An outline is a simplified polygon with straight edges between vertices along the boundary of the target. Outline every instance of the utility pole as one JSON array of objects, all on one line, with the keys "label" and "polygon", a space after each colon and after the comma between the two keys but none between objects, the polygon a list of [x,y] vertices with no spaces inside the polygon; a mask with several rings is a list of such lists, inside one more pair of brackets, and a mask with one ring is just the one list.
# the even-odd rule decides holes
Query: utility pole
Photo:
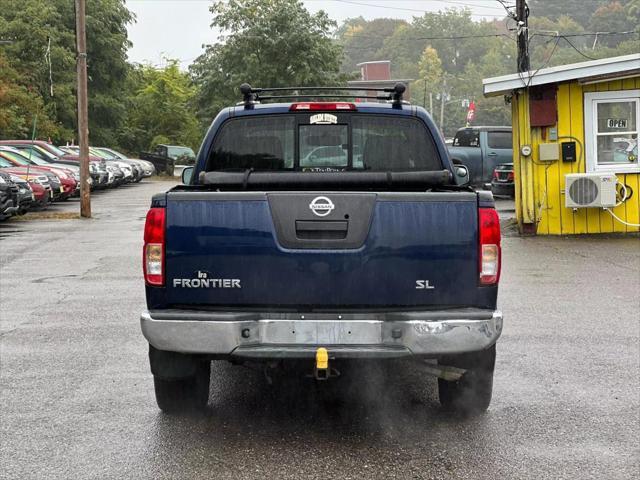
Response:
[{"label": "utility pole", "polygon": [[441,96],[440,116],[440,120],[439,125],[441,131],[444,135],[443,120],[444,122],[444,114],[445,98],[447,94],[447,90],[446,77],[444,77],[443,82],[443,86]]},{"label": "utility pole", "polygon": [[426,103],[427,85],[427,80],[425,77],[424,81],[424,85],[423,100],[423,106],[426,110]]},{"label": "utility pole", "polygon": [[524,72],[528,72],[530,69],[530,63],[528,47],[528,21],[529,9],[526,3],[526,0],[516,0],[516,15],[515,19],[517,23],[517,47],[518,51],[517,62],[517,70],[519,73]]},{"label": "utility pole", "polygon": [[87,79],[86,29],[85,0],[75,0],[77,55],[77,90],[78,112],[78,138],[80,150],[80,211],[81,217],[91,218],[91,207],[89,181],[89,156],[88,133],[88,104]]}]

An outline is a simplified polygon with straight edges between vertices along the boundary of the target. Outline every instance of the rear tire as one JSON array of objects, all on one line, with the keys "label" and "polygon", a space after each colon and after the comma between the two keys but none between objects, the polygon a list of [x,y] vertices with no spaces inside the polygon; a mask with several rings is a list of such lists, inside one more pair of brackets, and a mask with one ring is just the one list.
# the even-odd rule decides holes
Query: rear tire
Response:
[{"label": "rear tire", "polygon": [[209,396],[210,374],[211,362],[208,361],[199,363],[194,376],[183,379],[166,380],[154,375],[154,386],[157,405],[165,413],[175,414],[204,411],[207,407]]},{"label": "rear tire", "polygon": [[488,350],[444,358],[438,362],[444,365],[467,369],[467,371],[460,380],[453,382],[438,379],[439,400],[444,410],[466,416],[478,415],[486,411],[490,404],[492,396],[493,375],[495,364],[496,348],[494,344]]}]

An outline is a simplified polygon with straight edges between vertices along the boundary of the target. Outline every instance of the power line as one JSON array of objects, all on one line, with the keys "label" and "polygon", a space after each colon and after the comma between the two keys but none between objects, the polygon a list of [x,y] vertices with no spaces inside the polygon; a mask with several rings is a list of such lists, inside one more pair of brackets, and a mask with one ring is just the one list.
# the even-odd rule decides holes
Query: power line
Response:
[{"label": "power line", "polygon": [[[403,37],[404,40],[453,40],[477,38],[505,37],[515,42],[514,38],[506,34],[495,33],[497,34],[482,34],[472,35],[450,36],[435,36],[413,37]],[[545,34],[537,33],[531,36],[532,39],[534,36],[557,37],[573,37],[599,35],[619,35],[640,33],[635,31],[624,31],[622,32],[609,32],[574,34],[562,34],[558,32],[551,34]],[[393,34],[384,36],[350,33],[344,37],[347,38],[359,38],[382,39],[390,38]]]},{"label": "power line", "polygon": [[495,10],[501,11],[502,10],[498,7],[486,5],[473,4],[462,2],[451,0],[431,0],[434,1],[449,4],[467,6],[475,8],[479,8]]},{"label": "power line", "polygon": [[506,0],[496,0],[503,8],[506,12],[508,17],[514,19],[515,19],[516,16],[512,9],[515,8],[515,5],[507,5]]},{"label": "power line", "polygon": [[[468,0],[464,1],[450,0],[430,0],[430,1],[447,4],[466,6],[474,8],[478,8],[494,10],[501,10],[500,8],[488,5],[484,5],[477,3],[467,3],[471,1],[484,2],[489,0]],[[135,3],[168,2],[179,3],[187,2],[206,3],[213,3],[214,0],[127,0],[128,3]],[[396,3],[400,0],[375,0],[380,3]],[[404,2],[424,2],[424,0],[401,0]],[[326,0],[302,0],[303,2],[322,1],[328,1]],[[403,8],[390,7],[388,8],[401,9]],[[339,0],[328,0],[331,1],[341,1]],[[418,10],[422,12],[426,10]]]},{"label": "power line", "polygon": [[[463,39],[480,38],[484,38],[505,37],[514,40],[513,38],[506,34],[501,34],[497,33],[495,34],[482,34],[472,35],[450,36],[435,36],[413,37],[401,37],[405,40],[456,40]],[[389,38],[393,36],[393,34],[384,36],[366,35],[353,34],[349,34],[347,38],[360,38],[383,39]]]},{"label": "power line", "polygon": [[[396,11],[400,10],[405,11],[421,13],[435,13],[428,10],[394,6],[374,4],[361,2],[350,0],[330,0],[335,2],[354,5],[371,7],[383,9],[387,9]],[[484,8],[479,5],[469,5],[462,3],[448,1],[447,3],[463,6],[471,6],[475,8]],[[490,16],[500,16],[496,14],[486,14],[472,13],[471,16],[479,16],[483,17]],[[438,0],[441,1],[446,1],[444,0]]]},{"label": "power line", "polygon": [[[488,5],[476,4],[467,3],[463,1],[449,0],[431,0],[431,1],[453,5],[460,6],[485,9],[490,10],[501,11],[503,10],[498,7]],[[385,8],[405,10],[421,12],[425,12],[428,10],[410,9],[399,7],[394,7],[381,5],[377,5]],[[376,2],[381,3],[397,3],[399,0],[376,0]],[[336,0],[329,0],[344,3],[354,3],[350,1]],[[317,0],[304,0],[307,1],[319,1]],[[414,1],[412,0],[403,0],[406,1]],[[415,0],[418,1],[425,1],[423,0]],[[370,6],[376,6],[375,4]]]},{"label": "power line", "polygon": [[[549,55],[542,65],[538,68],[530,75],[528,80],[526,83],[526,88],[529,87],[533,79],[538,73],[542,69],[548,65],[550,61],[557,49],[561,37],[557,36],[555,39],[555,43]],[[525,84],[523,76],[521,72],[519,72],[521,79]],[[546,44],[554,40],[553,38],[544,43]]]},{"label": "power line", "polygon": [[[348,0],[328,0],[333,2],[361,6],[399,11],[403,11],[421,13],[437,13],[432,10],[405,7],[391,6],[390,3],[395,3],[399,0],[377,0],[375,1],[390,4],[384,5]],[[502,11],[497,7],[469,3],[465,3],[474,0],[467,0],[464,2],[453,0],[430,0],[436,2],[463,7],[470,7],[473,9],[483,9],[497,11]],[[130,3],[149,3],[153,2],[164,3],[168,3],[180,1],[199,2],[213,3],[213,0],[126,0]],[[497,13],[468,13],[473,17],[497,17],[502,16]],[[327,0],[303,0],[304,2],[327,1]],[[402,0],[405,1],[425,1],[423,0]]]},{"label": "power line", "polygon": [[[373,51],[378,51],[380,46],[355,46],[342,43],[337,44],[346,51],[354,51],[358,50]],[[411,40],[423,40],[427,41],[432,40],[457,40],[461,39],[470,38],[470,37],[423,37],[419,38],[411,38]],[[507,38],[515,43],[515,39],[505,34],[501,35],[493,35],[489,37],[498,37],[502,36]],[[490,38],[488,37],[472,37],[473,38]]]},{"label": "power line", "polygon": [[609,35],[621,35],[636,34],[640,34],[640,31],[636,30],[625,31],[615,32],[593,32],[571,33],[561,34],[558,32],[554,32],[538,30],[534,30],[530,29],[530,31],[535,32],[543,32],[541,33],[535,33],[531,36],[546,36],[553,37],[557,36],[566,37],[596,36]]},{"label": "power line", "polygon": [[[476,38],[493,38],[504,37],[515,42],[514,38],[506,34],[479,34],[477,35],[443,36],[402,37],[406,40],[460,40]],[[546,34],[537,33],[531,36],[530,40],[535,36],[553,37],[545,43],[548,43],[552,41],[556,38],[562,38],[569,43],[572,47],[577,48],[565,37],[574,37],[598,35],[619,35],[640,33],[635,31],[626,31],[622,32],[605,32],[593,33],[591,32],[579,34],[562,34],[560,33]],[[345,38],[362,38],[379,39],[383,40],[391,37],[394,34],[382,36],[370,35],[350,34]],[[345,44],[341,44],[343,46],[355,49],[369,49],[375,47],[350,47]]]},{"label": "power line", "polygon": [[[552,36],[552,38],[546,41],[545,44],[555,40],[555,43],[549,55],[542,65],[529,75],[528,81],[525,82],[524,75],[520,74],[520,77],[526,87],[529,87],[533,79],[538,73],[542,69],[547,66],[555,53],[559,45],[561,39],[568,43],[578,54],[589,60],[598,60],[598,59],[585,54],[576,47],[567,37],[572,37],[596,35],[595,33],[586,33],[582,34],[557,34],[553,35],[543,34],[538,34],[541,36]],[[611,35],[620,34],[640,33],[640,32],[630,31],[625,32],[605,32]],[[603,31],[596,34],[603,34]]]},{"label": "power line", "polygon": [[598,59],[589,56],[580,51],[569,39],[564,36],[559,36],[559,38],[561,38],[565,40],[577,53],[586,58],[590,60],[596,60]]}]

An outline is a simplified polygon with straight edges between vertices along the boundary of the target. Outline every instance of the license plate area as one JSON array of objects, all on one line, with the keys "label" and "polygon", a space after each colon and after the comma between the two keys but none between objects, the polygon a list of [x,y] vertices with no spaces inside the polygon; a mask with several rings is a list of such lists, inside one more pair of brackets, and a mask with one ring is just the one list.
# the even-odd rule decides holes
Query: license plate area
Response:
[{"label": "license plate area", "polygon": [[380,321],[301,320],[260,320],[260,334],[261,342],[266,344],[311,345],[365,345],[380,344],[382,340],[382,325]]}]

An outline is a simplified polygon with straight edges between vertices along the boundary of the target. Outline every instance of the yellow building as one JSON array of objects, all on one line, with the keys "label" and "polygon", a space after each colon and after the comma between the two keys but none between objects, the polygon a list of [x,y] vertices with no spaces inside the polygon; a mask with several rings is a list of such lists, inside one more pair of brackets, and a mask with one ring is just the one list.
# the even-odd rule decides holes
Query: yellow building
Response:
[{"label": "yellow building", "polygon": [[542,69],[525,73],[485,79],[483,83],[485,96],[503,95],[512,107],[514,161],[517,221],[521,232],[543,235],[619,232],[640,232],[640,164],[638,158],[638,138],[640,131],[640,54],[629,55]]}]

